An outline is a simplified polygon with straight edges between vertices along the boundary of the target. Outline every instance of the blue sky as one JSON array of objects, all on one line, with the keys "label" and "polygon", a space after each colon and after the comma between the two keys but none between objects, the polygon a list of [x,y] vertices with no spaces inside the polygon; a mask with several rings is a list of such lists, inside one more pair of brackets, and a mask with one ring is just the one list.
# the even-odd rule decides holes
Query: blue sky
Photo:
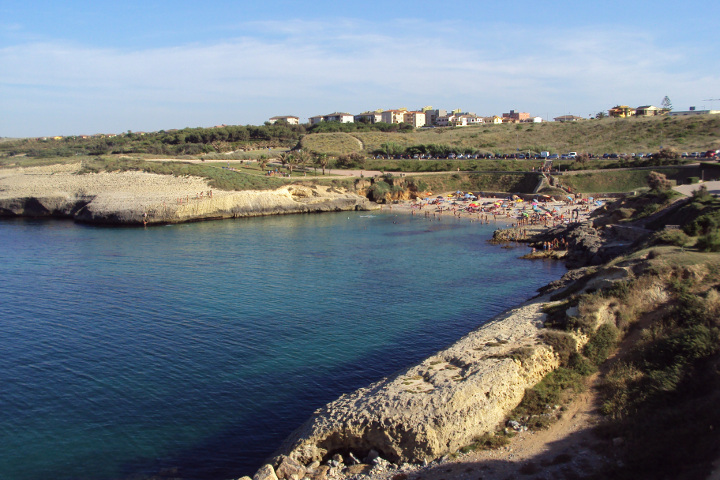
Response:
[{"label": "blue sky", "polygon": [[297,115],[304,121],[310,116],[338,111],[354,113],[376,108],[458,108],[484,115],[500,114],[513,109],[548,118],[564,114],[584,116],[621,104],[658,104],[668,94],[675,108],[720,108],[720,101],[704,101],[720,97],[720,37],[717,29],[720,1],[523,1],[504,2],[464,1],[257,1],[63,1],[4,0],[0,4],[0,137],[113,133],[233,124],[260,124],[274,115]]}]

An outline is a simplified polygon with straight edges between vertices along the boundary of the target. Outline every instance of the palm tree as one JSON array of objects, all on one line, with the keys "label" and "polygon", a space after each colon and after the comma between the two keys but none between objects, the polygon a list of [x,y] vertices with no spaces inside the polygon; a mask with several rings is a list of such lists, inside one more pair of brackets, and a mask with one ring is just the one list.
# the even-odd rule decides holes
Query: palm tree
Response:
[{"label": "palm tree", "polygon": [[265,155],[261,155],[258,160],[258,163],[260,167],[261,171],[264,171],[269,161],[268,157]]},{"label": "palm tree", "polygon": [[296,164],[304,168],[310,159],[310,154],[308,151],[302,150],[298,150],[296,154],[295,153],[296,160]]},{"label": "palm tree", "polygon": [[289,163],[288,161],[289,159],[292,155],[291,154],[287,152],[282,152],[284,153],[279,154],[279,160],[280,160],[283,167],[284,167]]},{"label": "palm tree", "polygon": [[322,167],[323,175],[325,175],[325,169],[328,165],[329,161],[328,156],[326,153],[321,153],[316,156],[316,163]]},{"label": "palm tree", "polygon": [[290,174],[292,174],[293,168],[293,167],[299,163],[299,160],[298,155],[291,154],[287,156],[287,163],[289,170]]}]

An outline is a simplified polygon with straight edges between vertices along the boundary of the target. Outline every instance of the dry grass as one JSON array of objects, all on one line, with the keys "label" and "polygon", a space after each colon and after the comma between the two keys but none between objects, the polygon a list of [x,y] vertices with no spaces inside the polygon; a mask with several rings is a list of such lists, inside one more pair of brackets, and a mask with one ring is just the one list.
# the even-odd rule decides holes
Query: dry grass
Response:
[{"label": "dry grass", "polygon": [[353,153],[357,153],[361,151],[363,146],[361,142],[350,134],[338,132],[339,133],[322,133],[307,135],[301,141],[302,148],[318,153],[326,153],[332,155],[345,155]]},{"label": "dry grass", "polygon": [[[699,151],[720,147],[720,115],[695,117],[660,117],[592,120],[569,123],[511,124],[487,125],[453,128],[420,129],[407,133],[355,132],[351,134],[339,134],[357,138],[362,143],[364,152],[369,153],[380,148],[381,144],[391,142],[403,146],[426,144],[439,144],[462,148],[472,147],[486,153],[507,153],[545,150],[556,153],[565,153],[571,151],[599,153],[625,153],[658,151],[660,146],[675,148],[679,151]],[[322,148],[337,149],[328,145]],[[317,150],[331,153],[327,150]]]}]

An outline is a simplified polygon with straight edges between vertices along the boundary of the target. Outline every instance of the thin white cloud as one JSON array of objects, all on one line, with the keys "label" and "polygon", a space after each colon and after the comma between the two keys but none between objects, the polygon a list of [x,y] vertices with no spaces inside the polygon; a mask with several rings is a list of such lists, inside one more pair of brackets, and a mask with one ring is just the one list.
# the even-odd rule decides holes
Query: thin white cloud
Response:
[{"label": "thin white cloud", "polygon": [[[334,22],[253,22],[239,28],[244,36],[206,44],[193,44],[164,48],[124,50],[54,42],[24,43],[0,49],[0,95],[9,101],[10,116],[40,115],[45,101],[50,113],[65,109],[76,122],[89,116],[107,124],[99,130],[156,129],[211,123],[258,123],[275,114],[293,114],[305,117],[333,110],[359,111],[372,108],[417,107],[433,102],[440,107],[453,108],[459,106],[488,115],[517,108],[537,114],[577,112],[584,115],[620,103],[657,103],[666,94],[684,99],[720,84],[718,74],[706,73],[703,77],[682,68],[693,60],[684,52],[658,44],[652,33],[598,30],[564,31],[562,36],[505,34],[506,27],[485,28],[480,32],[458,22],[430,23],[413,19],[379,25],[347,19]],[[0,136],[24,135],[13,127],[32,123],[0,120]],[[49,114],[35,120],[49,129],[54,119],[60,130],[61,121]],[[65,123],[62,134],[89,130],[85,127]]]}]

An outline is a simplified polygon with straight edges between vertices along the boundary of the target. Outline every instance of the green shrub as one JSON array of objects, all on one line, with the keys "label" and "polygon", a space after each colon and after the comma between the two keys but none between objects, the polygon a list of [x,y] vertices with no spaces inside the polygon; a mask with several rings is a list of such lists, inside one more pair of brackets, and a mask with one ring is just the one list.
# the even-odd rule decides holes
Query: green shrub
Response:
[{"label": "green shrub", "polygon": [[585,346],[584,351],[585,356],[589,359],[592,364],[599,365],[606,360],[610,353],[616,346],[619,334],[618,329],[613,325],[609,323],[601,325]]},{"label": "green shrub", "polygon": [[592,374],[597,371],[597,368],[585,357],[576,351],[575,353],[571,354],[570,358],[568,362],[568,367],[579,374],[583,376],[588,376]]},{"label": "green shrub", "polygon": [[561,365],[567,366],[572,355],[572,354],[577,352],[577,342],[573,336],[567,333],[559,331],[545,331],[543,334],[543,340],[547,345],[551,346],[554,352],[558,355]]},{"label": "green shrub", "polygon": [[714,230],[702,236],[698,239],[696,246],[700,251],[711,252],[720,252],[720,230]]},{"label": "green shrub", "polygon": [[487,433],[475,439],[472,444],[465,446],[459,450],[463,453],[467,453],[478,450],[490,450],[502,447],[508,444],[514,435],[513,433],[505,433],[503,430],[495,433]]},{"label": "green shrub", "polygon": [[526,390],[522,401],[511,413],[510,418],[525,421],[529,428],[534,429],[546,428],[552,421],[552,417],[546,414],[553,406],[563,404],[570,392],[578,393],[584,390],[583,378],[581,374],[569,368],[561,367],[547,374],[536,386]]},{"label": "green shrub", "polygon": [[681,230],[677,229],[671,230],[665,230],[658,233],[655,237],[653,241],[654,244],[664,244],[677,246],[684,247],[688,246],[692,241],[691,237],[690,237]]}]

